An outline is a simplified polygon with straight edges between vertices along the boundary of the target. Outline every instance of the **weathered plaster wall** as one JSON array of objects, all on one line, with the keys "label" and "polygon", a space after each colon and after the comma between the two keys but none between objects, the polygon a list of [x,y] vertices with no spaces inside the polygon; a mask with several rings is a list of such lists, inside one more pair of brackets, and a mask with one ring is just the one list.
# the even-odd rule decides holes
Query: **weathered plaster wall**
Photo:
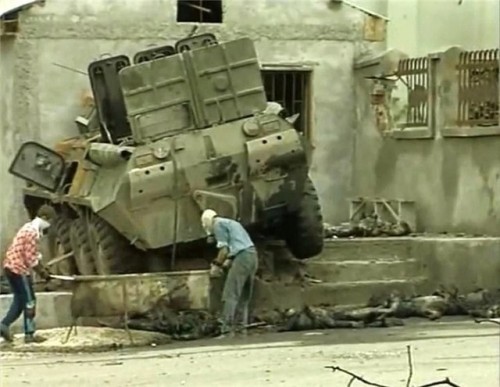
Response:
[{"label": "weathered plaster wall", "polygon": [[[442,138],[440,131],[442,126],[438,117],[436,138],[427,140],[397,140],[381,136],[375,127],[368,97],[369,90],[359,81],[357,88],[357,110],[358,121],[353,178],[353,190],[357,195],[412,199],[416,201],[420,231],[439,232],[461,232],[496,235],[500,234],[499,212],[500,208],[500,165],[498,161],[499,136],[468,138]],[[467,49],[479,49],[499,47],[499,3],[495,1],[472,1],[464,0],[462,6],[458,6],[456,1],[389,1],[389,16],[388,45],[414,56],[435,52],[447,46],[459,45]],[[446,23],[437,22],[439,18],[446,18]],[[438,87],[438,96],[445,91]]]},{"label": "weathered plaster wall", "polygon": [[[80,96],[90,86],[86,77],[54,66],[54,62],[86,71],[87,63],[105,53],[130,55],[150,44],[168,43],[187,36],[193,25],[176,23],[176,0],[109,1],[81,0],[73,2],[62,0],[47,0],[45,7],[35,7],[23,13],[20,36],[9,50],[10,60],[17,65],[9,70],[12,81],[12,98],[9,93],[0,95],[3,104],[9,104],[9,115],[2,119],[0,139],[5,148],[1,155],[1,177],[4,187],[0,223],[8,224],[1,236],[2,243],[12,236],[16,226],[25,218],[20,202],[20,182],[7,174],[6,168],[22,140],[35,139],[50,145],[62,137],[77,133],[72,121],[78,112]],[[245,36],[255,39],[261,61],[267,63],[296,63],[307,61],[313,65],[314,143],[316,147],[311,174],[318,188],[326,219],[335,222],[345,218],[347,210],[346,201],[350,186],[353,129],[355,120],[352,64],[357,45],[362,39],[363,14],[346,6],[332,7],[327,0],[304,2],[281,0],[225,1],[224,24],[200,26],[199,32],[215,32],[221,40]],[[367,4],[383,12],[386,0],[370,0]]]},{"label": "weathered plaster wall", "polygon": [[459,45],[468,50],[483,49],[498,47],[500,41],[499,26],[500,2],[496,0],[463,0],[461,4],[456,0],[388,0],[387,6],[389,19],[387,42],[388,46],[400,49],[412,56],[425,55],[430,52],[445,49],[450,46]]}]

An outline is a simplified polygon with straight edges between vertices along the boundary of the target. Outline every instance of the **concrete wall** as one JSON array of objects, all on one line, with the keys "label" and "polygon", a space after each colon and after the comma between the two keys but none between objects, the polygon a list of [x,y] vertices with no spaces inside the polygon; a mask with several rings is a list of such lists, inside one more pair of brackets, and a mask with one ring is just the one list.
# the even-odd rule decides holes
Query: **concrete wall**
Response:
[{"label": "concrete wall", "polygon": [[[23,13],[20,36],[2,49],[2,67],[5,67],[10,88],[0,96],[0,105],[9,112],[0,121],[0,141],[2,145],[0,177],[4,188],[3,199],[0,204],[0,223],[5,227],[1,236],[2,246],[25,217],[20,201],[20,183],[6,173],[6,169],[21,141],[36,139],[50,145],[62,137],[77,134],[73,121],[78,112],[82,93],[89,89],[89,82],[85,76],[57,67],[56,63],[86,71],[87,63],[105,53],[130,55],[148,45],[171,43],[189,33],[193,25],[176,23],[176,0],[108,1],[84,0],[75,1],[47,0],[44,7],[36,6]],[[225,1],[224,24],[200,26],[199,32],[215,32],[221,40],[245,36],[255,39],[260,60],[265,63],[309,63],[313,68],[314,141],[316,148],[312,170],[312,177],[318,187],[326,219],[335,222],[345,218],[347,210],[345,198],[349,195],[353,138],[355,119],[352,63],[362,39],[363,13],[346,6],[333,7],[328,0],[305,2],[279,0],[255,0],[250,3],[243,0]],[[383,11],[387,0],[370,0],[365,3],[378,11]]]},{"label": "concrete wall", "polygon": [[[353,190],[356,195],[408,199],[416,201],[418,214],[419,231],[438,232],[461,232],[496,235],[500,235],[500,223],[497,215],[500,209],[500,166],[497,158],[500,141],[499,136],[479,137],[443,138],[441,131],[444,125],[442,118],[437,117],[436,134],[434,139],[398,140],[381,134],[375,127],[374,118],[369,101],[370,90],[367,82],[358,79],[357,100],[358,123],[356,136],[353,181]],[[395,0],[388,3],[390,21],[388,32],[388,46],[402,51],[412,56],[425,55],[452,45],[459,45],[466,49],[499,48],[499,2],[495,0],[474,1],[464,0],[461,6],[455,0],[423,1],[401,1]],[[438,99],[448,92],[445,83],[438,84],[437,93]]]},{"label": "concrete wall", "polygon": [[459,45],[468,50],[485,49],[499,46],[500,39],[499,30],[500,26],[499,22],[500,4],[497,0],[463,0],[460,5],[458,0],[388,0],[387,8],[389,19],[387,41],[388,46],[400,49],[412,56],[425,55],[430,52],[441,50],[454,45]]}]

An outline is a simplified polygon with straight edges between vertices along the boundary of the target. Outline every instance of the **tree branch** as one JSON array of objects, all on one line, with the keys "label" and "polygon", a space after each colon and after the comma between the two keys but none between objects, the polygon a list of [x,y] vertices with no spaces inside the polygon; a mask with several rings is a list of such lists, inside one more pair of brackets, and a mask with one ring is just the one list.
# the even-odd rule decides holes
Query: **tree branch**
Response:
[{"label": "tree branch", "polygon": [[440,381],[434,382],[427,384],[419,386],[417,387],[429,387],[441,385],[445,385],[453,387],[460,387],[460,386],[450,381],[449,378],[447,378]]},{"label": "tree branch", "polygon": [[[338,371],[345,374],[350,376],[351,378],[347,386],[347,387],[351,387],[355,381],[359,381],[369,386],[376,387],[391,387],[389,386],[383,385],[368,381],[362,377],[357,375],[352,372],[337,366],[325,366],[325,368],[330,369],[334,372]],[[406,387],[410,387],[413,374],[413,363],[411,351],[411,346],[407,344],[407,354],[408,360],[409,372],[406,384]],[[448,378],[442,380],[433,382],[423,385],[417,387],[430,387],[444,385],[452,387],[461,387],[454,383]],[[493,322],[498,323],[494,319]]]},{"label": "tree branch", "polygon": [[407,347],[407,352],[409,369],[409,373],[407,381],[406,387],[410,387],[411,380],[413,376],[413,366],[412,361],[411,348],[409,344]]},{"label": "tree branch", "polygon": [[348,375],[352,378],[348,386],[352,385],[353,381],[357,380],[365,384],[366,385],[374,387],[391,387],[389,386],[383,385],[371,382],[351,372],[340,367],[334,366],[326,366],[325,368],[331,369],[333,373],[334,372],[338,371]]}]

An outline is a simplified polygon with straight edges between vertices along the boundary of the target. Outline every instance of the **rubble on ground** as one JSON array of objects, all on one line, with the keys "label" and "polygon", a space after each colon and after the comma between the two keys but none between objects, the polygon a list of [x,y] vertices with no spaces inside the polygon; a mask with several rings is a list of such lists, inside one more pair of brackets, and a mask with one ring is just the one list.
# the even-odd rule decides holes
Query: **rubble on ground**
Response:
[{"label": "rubble on ground", "polygon": [[375,214],[373,214],[362,218],[358,221],[352,221],[343,223],[337,226],[333,226],[328,224],[324,224],[324,230],[325,238],[342,238],[365,237],[397,237],[406,236],[412,233],[410,226],[405,221],[395,222],[384,221]]},{"label": "rubble on ground", "polygon": [[128,326],[132,329],[163,333],[169,335],[172,339],[185,341],[218,336],[221,332],[219,323],[215,316],[206,311],[199,310],[175,311],[169,308],[165,300],[160,300],[151,310],[144,315],[140,316],[136,316],[128,322]]},{"label": "rubble on ground", "polygon": [[100,352],[119,349],[127,347],[134,347],[165,344],[171,342],[171,339],[166,335],[156,332],[149,332],[134,330],[130,330],[132,342],[126,330],[103,327],[77,327],[75,333],[74,329],[67,342],[66,339],[70,328],[59,328],[40,330],[36,334],[46,338],[46,342],[29,344],[24,343],[24,334],[16,334],[13,343],[2,342],[0,345],[1,351],[24,352],[56,352],[60,353],[73,352]]},{"label": "rubble on ground", "polygon": [[500,317],[500,290],[490,292],[486,290],[481,289],[465,295],[459,295],[457,291],[451,292],[440,290],[429,296],[402,297],[396,294],[391,295],[388,299],[382,302],[370,300],[367,306],[362,308],[343,310],[333,307],[311,307],[307,306],[297,311],[287,311],[281,314],[281,325],[280,330],[287,331],[294,331],[320,329],[343,328],[387,327],[404,325],[404,319],[412,317],[428,318],[430,320],[436,320],[444,316],[470,316],[476,318],[486,318],[491,319]]},{"label": "rubble on ground", "polygon": [[[457,316],[461,315],[479,318],[500,318],[500,291],[488,291],[483,289],[464,295],[459,295],[457,291],[450,292],[441,290],[429,296],[404,297],[394,294],[386,299],[379,301],[373,299],[369,301],[365,307],[345,309],[341,309],[337,307],[316,307],[306,306],[299,310],[275,310],[260,312],[255,318],[255,322],[261,322],[274,327],[279,331],[292,331],[345,328],[387,327],[404,325],[404,319],[411,317],[418,317],[436,320],[444,316],[453,315]],[[133,318],[129,323],[130,328],[161,332],[169,335],[176,340],[191,340],[217,336],[220,331],[220,325],[215,316],[203,311],[187,311],[177,313],[158,304],[155,309],[143,316]]]}]

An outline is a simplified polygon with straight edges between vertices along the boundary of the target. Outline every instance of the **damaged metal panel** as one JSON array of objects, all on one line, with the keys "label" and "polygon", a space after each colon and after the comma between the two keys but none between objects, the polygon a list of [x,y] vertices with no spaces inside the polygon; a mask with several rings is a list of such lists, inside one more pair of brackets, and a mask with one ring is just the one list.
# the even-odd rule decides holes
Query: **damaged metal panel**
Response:
[{"label": "damaged metal panel", "polygon": [[117,143],[121,140],[131,135],[131,130],[126,115],[124,102],[118,74],[124,68],[130,66],[130,60],[125,54],[112,57],[98,60],[91,63],[88,67],[88,72],[101,127],[101,132],[102,138],[111,143]]},{"label": "damaged metal panel", "polygon": [[294,128],[287,131],[271,134],[265,137],[246,142],[250,175],[255,175],[264,174],[275,168],[280,169],[284,172],[297,163],[303,162],[305,158],[304,152],[298,132]]},{"label": "damaged metal panel", "polygon": [[146,62],[123,69],[120,74],[120,79],[123,91],[127,113],[132,129],[134,140],[139,143],[143,143],[149,140],[153,140],[194,128],[198,122],[188,80],[182,59],[179,55],[174,55],[155,60]]},{"label": "damaged metal panel", "polygon": [[66,167],[63,157],[54,151],[42,145],[35,142],[26,142],[21,147],[11,165],[9,169],[9,173],[26,180],[34,184],[53,192],[59,187]]},{"label": "damaged metal panel", "polygon": [[210,46],[200,50],[188,51],[183,54],[185,59],[189,61],[194,73],[193,88],[199,96],[201,113],[205,127],[212,124],[222,123],[253,115],[256,112],[263,111],[266,107],[266,97],[257,56],[253,42],[249,39],[245,38],[226,43]]}]

